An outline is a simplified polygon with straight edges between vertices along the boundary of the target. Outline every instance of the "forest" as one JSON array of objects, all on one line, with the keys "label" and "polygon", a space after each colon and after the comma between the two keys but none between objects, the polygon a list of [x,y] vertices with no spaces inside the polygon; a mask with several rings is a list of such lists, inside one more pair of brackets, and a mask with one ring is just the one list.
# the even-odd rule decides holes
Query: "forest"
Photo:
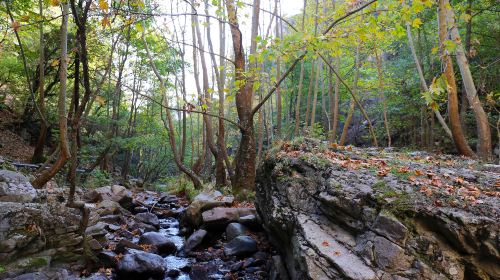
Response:
[{"label": "forest", "polygon": [[[494,175],[475,180],[445,174],[438,179],[437,171],[427,171],[428,182],[420,180],[420,168],[397,167],[350,154],[378,152],[379,157],[394,152],[399,165],[417,152],[428,156],[417,156],[410,163],[422,160],[436,166],[472,164],[498,171],[500,130],[500,6],[497,0],[288,0],[1,0],[0,12],[0,166],[27,170],[29,183],[37,190],[51,191],[52,183],[65,187],[66,206],[81,210],[83,229],[93,217],[81,193],[115,185],[160,193],[171,192],[192,202],[194,197],[209,190],[219,190],[221,197],[234,196],[232,207],[255,203],[259,214],[263,217],[265,184],[280,185],[288,173],[281,165],[294,167],[294,161],[283,161],[284,156],[306,161],[321,157],[313,164],[321,166],[322,158],[353,170],[360,168],[377,168],[375,178],[390,175],[420,184],[420,192],[430,197],[450,185],[441,182],[449,179],[473,192],[462,180],[494,186],[476,195],[459,196],[473,204],[489,203],[481,195],[497,200],[500,181]],[[333,261],[340,272],[324,272],[328,279],[357,279],[380,279],[351,275]],[[319,157],[311,143],[327,147]],[[477,265],[495,279],[497,271]],[[135,206],[156,208],[145,199]],[[438,206],[449,201],[439,197],[431,203]],[[266,177],[272,165],[278,178]],[[270,216],[268,228],[274,227]]]}]

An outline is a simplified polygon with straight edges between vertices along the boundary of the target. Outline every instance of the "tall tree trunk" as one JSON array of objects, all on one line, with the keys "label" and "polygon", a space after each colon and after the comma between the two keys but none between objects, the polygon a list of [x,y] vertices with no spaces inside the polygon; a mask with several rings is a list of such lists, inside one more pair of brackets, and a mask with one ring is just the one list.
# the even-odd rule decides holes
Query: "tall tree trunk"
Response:
[{"label": "tall tree trunk", "polygon": [[311,107],[312,97],[312,93],[314,85],[314,76],[316,64],[317,63],[314,59],[311,63],[311,71],[309,77],[309,85],[307,95],[306,111],[305,116],[305,125],[304,130],[307,130],[309,126]]},{"label": "tall tree trunk", "polygon": [[[468,17],[468,20],[466,20],[465,46],[465,52],[467,59],[471,59],[471,49],[472,27],[472,6],[473,0],[467,0],[467,5],[465,13]],[[462,119],[464,118],[468,107],[467,94],[465,87],[462,87],[461,100],[460,115]],[[464,132],[466,128],[465,124],[464,123],[463,126]]]},{"label": "tall tree trunk", "polygon": [[[281,138],[282,120],[282,103],[281,88],[279,85],[276,90],[276,108],[277,112],[276,119],[276,132],[277,138]],[[275,34],[276,38],[281,38],[279,21],[278,16],[278,0],[275,0],[275,16],[276,20],[275,27]],[[281,76],[281,68],[280,70],[281,63],[280,56],[278,56],[276,62],[276,81],[277,79],[278,81]]]},{"label": "tall tree trunk", "polygon": [[387,103],[385,94],[384,83],[383,75],[382,70],[382,61],[376,49],[375,48],[376,62],[376,66],[378,75],[379,85],[379,93],[382,101],[383,109],[383,114],[384,124],[386,132],[387,138],[387,146],[391,148],[391,136],[389,127]]},{"label": "tall tree trunk", "polygon": [[35,179],[32,181],[32,185],[38,188],[43,187],[50,179],[54,177],[59,170],[65,165],[70,156],[70,152],[67,137],[66,101],[67,66],[67,42],[69,7],[69,3],[64,3],[62,6],[62,20],[60,36],[60,47],[61,51],[60,64],[59,63],[60,69],[59,73],[60,75],[60,88],[58,100],[59,138],[59,146],[60,152],[57,160],[49,169],[42,171],[42,173],[36,175]]},{"label": "tall tree trunk", "polygon": [[[218,122],[217,145],[216,170],[216,182],[219,178],[219,185],[227,185],[226,170],[225,172],[224,163],[226,163],[227,169],[230,176],[232,175],[232,172],[227,155],[225,140],[225,126],[223,118],[224,117],[225,99],[224,87],[225,81],[225,72],[224,61],[222,57],[218,64],[223,67],[219,70],[215,56],[211,38],[211,30],[209,18],[206,18],[207,26],[207,42],[209,47],[210,55],[218,89],[218,106],[219,104],[218,113],[219,117]],[[221,29],[220,36],[220,47],[219,51],[221,56],[223,56],[225,52],[225,38],[224,33],[225,25],[219,25]],[[206,0],[205,3],[205,13],[208,14],[208,1]]]},{"label": "tall tree trunk", "polygon": [[[166,122],[164,119],[165,126],[168,132],[168,136],[174,160],[179,170],[188,176],[196,189],[201,189],[203,186],[201,181],[194,171],[186,167],[180,159],[180,158],[176,144],[175,133],[175,129],[172,118],[171,113],[169,108],[168,110],[168,101],[166,101],[166,98],[163,98],[163,102],[167,102],[167,106],[164,106],[167,119]],[[161,85],[166,86],[164,79],[158,71],[155,65],[151,54],[149,50],[147,42],[144,36],[144,30],[143,32],[143,40],[145,49],[148,57],[149,63],[153,70],[158,80],[160,81]]]},{"label": "tall tree trunk", "polygon": [[[332,143],[336,142],[337,138],[338,117],[339,115],[339,104],[340,96],[339,92],[340,88],[340,82],[338,77],[335,77],[335,84],[333,90],[332,80],[333,74],[332,70],[329,70],[329,89],[330,101],[331,119],[332,127],[331,125],[330,142]],[[335,57],[335,63],[337,70],[340,66],[340,57]]]},{"label": "tall tree trunk", "polygon": [[[411,30],[409,23],[408,24],[407,22],[406,27],[408,42],[413,59],[416,66],[420,81],[422,89],[425,91],[429,91],[422,69],[421,65],[417,56],[412,37]],[[433,111],[442,127],[450,138],[453,138],[452,133],[441,114],[437,108],[431,107],[432,111]]]},{"label": "tall tree trunk", "polygon": [[[339,143],[341,146],[345,145],[345,141],[347,137],[349,127],[353,117],[355,106],[355,102],[353,96],[350,101],[350,103],[347,117],[345,121]],[[358,88],[359,71],[360,65],[360,46],[358,45],[356,49],[355,62],[355,71],[352,90],[354,94],[357,94]]]},{"label": "tall tree trunk", "polygon": [[439,38],[443,68],[444,68],[444,75],[447,81],[448,87],[448,109],[451,129],[456,148],[460,154],[467,156],[474,156],[474,153],[469,146],[462,130],[458,107],[458,103],[457,90],[451,57],[449,56],[448,52],[444,46],[445,41],[447,40],[446,13],[444,0],[438,0],[438,16]]},{"label": "tall tree trunk", "polygon": [[[297,98],[295,110],[295,122],[294,137],[298,137],[300,129],[300,107],[301,103],[302,91],[304,75],[304,60],[301,60],[301,67],[299,81],[297,92]],[[302,26],[301,30],[304,31],[305,19],[306,14],[307,0],[304,0],[303,12],[302,17]]]},{"label": "tall tree trunk", "polygon": [[317,103],[317,99],[319,88],[320,73],[322,68],[322,66],[321,62],[318,62],[317,66],[316,75],[315,81],[312,108],[310,125],[312,129],[313,128],[316,121],[316,113]]},{"label": "tall tree trunk", "polygon": [[455,51],[455,57],[461,73],[463,84],[464,85],[469,103],[474,113],[476,120],[478,140],[477,154],[482,159],[486,160],[490,159],[492,152],[492,145],[491,132],[488,121],[488,117],[479,98],[469,66],[468,60],[466,56],[458,30],[455,21],[455,16],[454,11],[448,0],[440,0],[443,1],[442,6],[443,12],[445,15],[446,22],[449,29],[450,39],[456,44]]},{"label": "tall tree trunk", "polygon": [[[39,105],[40,113],[45,116],[45,94],[44,90],[45,78],[45,54],[44,33],[43,20],[40,20],[39,25],[39,64]],[[45,121],[41,120],[40,128],[40,132],[38,138],[31,161],[33,163],[40,163],[44,161],[44,152],[45,142],[47,135],[47,125]],[[39,0],[39,13],[41,18],[43,19],[43,1]]]},{"label": "tall tree trunk", "polygon": [[[235,82],[237,85],[236,104],[240,125],[241,138],[238,150],[235,159],[235,174],[232,182],[234,194],[241,197],[246,197],[244,190],[253,190],[255,187],[256,149],[255,144],[253,118],[252,106],[253,90],[253,83],[252,79],[247,79],[245,71],[245,60],[242,42],[242,34],[239,27],[234,0],[227,0],[226,4],[233,44],[235,67]],[[260,0],[254,0],[251,31],[251,38],[250,55],[255,54],[256,50],[256,39],[258,31],[260,4]]]}]

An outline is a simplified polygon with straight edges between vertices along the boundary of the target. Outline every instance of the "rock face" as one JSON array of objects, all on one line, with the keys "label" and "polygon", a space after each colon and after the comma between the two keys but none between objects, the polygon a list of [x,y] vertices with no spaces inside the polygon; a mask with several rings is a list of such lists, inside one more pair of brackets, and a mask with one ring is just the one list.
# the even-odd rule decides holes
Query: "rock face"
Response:
[{"label": "rock face", "polygon": [[28,203],[0,202],[0,262],[4,264],[36,254],[43,257],[48,256],[48,263],[52,257],[65,259],[66,258],[80,256],[83,252],[80,246],[83,238],[78,232],[81,217],[78,210],[72,209],[59,205]]},{"label": "rock face", "polygon": [[37,191],[33,187],[26,177],[22,174],[17,172],[6,170],[0,170],[0,201],[7,202],[32,202],[37,196]]},{"label": "rock face", "polygon": [[[330,150],[318,144],[307,140],[303,143],[286,145],[268,157],[258,170],[256,201],[256,208],[263,220],[263,225],[278,249],[282,251],[290,279],[500,279],[500,223],[498,207],[500,199],[489,186],[493,186],[500,176],[494,173],[475,172],[459,166],[437,169],[435,161],[417,164],[413,158],[402,164],[406,168],[402,169],[394,163],[393,170],[400,170],[402,174],[385,169],[402,155],[373,150]],[[423,182],[436,187],[432,193],[417,182]],[[446,191],[457,190],[448,200],[454,205],[446,204]],[[462,195],[471,190],[477,191],[472,198]]]}]

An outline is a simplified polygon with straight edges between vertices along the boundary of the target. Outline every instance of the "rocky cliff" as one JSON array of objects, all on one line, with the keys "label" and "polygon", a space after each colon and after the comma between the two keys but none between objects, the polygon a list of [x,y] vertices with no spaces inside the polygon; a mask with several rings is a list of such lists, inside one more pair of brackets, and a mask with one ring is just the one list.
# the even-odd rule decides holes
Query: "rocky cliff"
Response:
[{"label": "rocky cliff", "polygon": [[303,140],[292,143],[283,143],[266,157],[258,172],[256,206],[264,225],[276,247],[281,249],[289,275],[293,279],[500,279],[499,191],[500,183],[500,174],[488,171],[481,171],[482,165],[475,161],[447,156],[436,156],[421,152],[408,154],[379,149],[360,149],[340,147],[327,147],[314,140]]}]

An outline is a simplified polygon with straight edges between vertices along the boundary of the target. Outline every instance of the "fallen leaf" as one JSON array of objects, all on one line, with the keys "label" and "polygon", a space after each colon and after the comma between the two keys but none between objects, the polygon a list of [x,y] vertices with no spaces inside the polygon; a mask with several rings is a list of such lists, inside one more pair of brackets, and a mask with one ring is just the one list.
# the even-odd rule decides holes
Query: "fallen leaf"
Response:
[{"label": "fallen leaf", "polygon": [[11,26],[13,29],[13,30],[17,32],[18,31],[20,27],[20,23],[16,21],[13,21],[11,25]]}]

